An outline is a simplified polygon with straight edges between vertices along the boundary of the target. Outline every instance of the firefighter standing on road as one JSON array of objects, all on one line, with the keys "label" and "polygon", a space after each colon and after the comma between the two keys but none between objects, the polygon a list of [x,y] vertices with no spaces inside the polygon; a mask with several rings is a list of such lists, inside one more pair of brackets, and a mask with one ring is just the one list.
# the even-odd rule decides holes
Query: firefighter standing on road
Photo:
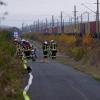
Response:
[{"label": "firefighter standing on road", "polygon": [[56,41],[52,40],[50,42],[50,48],[52,60],[53,59],[57,58],[56,57],[57,49],[57,45]]},{"label": "firefighter standing on road", "polygon": [[48,42],[46,40],[45,42],[43,42],[42,46],[43,50],[44,60],[45,63],[47,61],[48,53]]}]

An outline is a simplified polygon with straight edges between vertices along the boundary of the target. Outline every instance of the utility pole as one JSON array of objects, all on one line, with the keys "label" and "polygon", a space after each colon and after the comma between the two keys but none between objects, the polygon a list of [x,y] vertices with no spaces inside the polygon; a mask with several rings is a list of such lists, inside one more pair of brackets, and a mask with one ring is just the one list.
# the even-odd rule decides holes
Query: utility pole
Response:
[{"label": "utility pole", "polygon": [[65,22],[63,18],[63,24],[62,29],[63,27],[63,32],[64,34],[64,30]]},{"label": "utility pole", "polygon": [[40,22],[40,32],[42,32],[42,22]]},{"label": "utility pole", "polygon": [[69,16],[69,26],[71,23],[71,18]]},{"label": "utility pole", "polygon": [[59,27],[59,20],[57,18],[57,27]]},{"label": "utility pole", "polygon": [[97,29],[97,31],[98,39],[100,34],[99,25],[100,27],[99,22],[99,3],[100,5],[99,0],[97,0],[97,3],[94,3],[97,5],[96,18],[96,23],[97,27],[96,25]]},{"label": "utility pole", "polygon": [[61,11],[61,33],[63,33],[63,16]]},{"label": "utility pole", "polygon": [[99,29],[99,25],[100,27],[99,22],[99,0],[97,0],[97,16],[96,14],[97,18],[96,21],[97,19],[97,28],[98,38],[99,36],[99,31],[100,33]]},{"label": "utility pole", "polygon": [[48,31],[48,22],[46,17],[46,34]]},{"label": "utility pole", "polygon": [[38,22],[36,20],[36,32],[38,32]]},{"label": "utility pole", "polygon": [[33,32],[35,32],[35,22],[34,20],[33,27]]},{"label": "utility pole", "polygon": [[79,18],[77,15],[77,23],[78,25]]},{"label": "utility pole", "polygon": [[83,22],[83,15],[81,13],[81,25]]},{"label": "utility pole", "polygon": [[40,23],[38,18],[37,24],[38,32],[40,32]]},{"label": "utility pole", "polygon": [[74,4],[74,25],[75,25],[74,29],[74,33],[76,33],[76,29],[77,19],[76,15],[77,17],[77,12],[79,11],[76,10],[76,6]]},{"label": "utility pole", "polygon": [[87,12],[88,14],[88,24],[89,22],[90,16],[89,12]]},{"label": "utility pole", "polygon": [[52,32],[53,34],[54,22],[54,16],[52,16]]},{"label": "utility pole", "polygon": [[97,21],[98,31],[98,35],[99,33],[99,0],[97,0]]},{"label": "utility pole", "polygon": [[37,27],[36,22],[35,20],[35,33],[37,31]]},{"label": "utility pole", "polygon": [[90,22],[89,18],[90,20],[90,15],[88,11],[88,34],[89,32],[89,20]]},{"label": "utility pole", "polygon": [[71,16],[71,25],[72,23],[73,18]]},{"label": "utility pole", "polygon": [[59,34],[59,20],[57,18],[57,28]]},{"label": "utility pole", "polygon": [[24,31],[24,23],[22,23],[22,34]]}]

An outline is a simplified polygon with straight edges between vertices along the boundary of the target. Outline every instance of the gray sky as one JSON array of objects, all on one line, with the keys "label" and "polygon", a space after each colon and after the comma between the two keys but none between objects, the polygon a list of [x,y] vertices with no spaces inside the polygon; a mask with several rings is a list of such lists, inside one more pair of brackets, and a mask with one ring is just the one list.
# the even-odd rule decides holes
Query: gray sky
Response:
[{"label": "gray sky", "polygon": [[33,23],[33,21],[38,19],[38,18],[43,21],[47,17],[49,19],[51,19],[51,15],[54,15],[55,17],[55,19],[59,19],[60,13],[62,11],[63,11],[64,19],[66,20],[68,19],[68,15],[71,16],[73,16],[73,12],[72,12],[74,8],[74,4],[75,5],[77,6],[78,14],[79,15],[83,12],[87,10],[88,11],[92,14],[90,15],[95,18],[95,14],[94,14],[86,8],[81,5],[81,3],[85,3],[88,6],[95,11],[96,11],[96,6],[94,3],[98,0],[2,0],[8,4],[6,7],[2,6],[0,8],[0,16],[1,18],[3,14],[2,13],[6,11],[8,11],[9,15],[6,16],[6,19],[1,22],[2,25],[5,25],[16,26],[20,27],[23,22],[25,23],[23,24],[28,24]]}]

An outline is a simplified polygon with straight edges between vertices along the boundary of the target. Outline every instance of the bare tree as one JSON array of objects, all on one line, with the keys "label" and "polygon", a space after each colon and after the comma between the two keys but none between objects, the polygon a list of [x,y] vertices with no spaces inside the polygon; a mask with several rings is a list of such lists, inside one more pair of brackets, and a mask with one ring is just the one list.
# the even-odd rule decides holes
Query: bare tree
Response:
[{"label": "bare tree", "polygon": [[4,2],[0,0],[0,5],[2,5],[6,6],[7,4]]}]

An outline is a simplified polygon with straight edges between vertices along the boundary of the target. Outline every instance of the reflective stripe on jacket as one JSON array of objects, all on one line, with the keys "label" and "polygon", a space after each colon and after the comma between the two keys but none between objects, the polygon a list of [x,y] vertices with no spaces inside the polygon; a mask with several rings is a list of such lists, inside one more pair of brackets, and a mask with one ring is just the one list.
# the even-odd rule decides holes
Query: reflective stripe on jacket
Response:
[{"label": "reflective stripe on jacket", "polygon": [[48,45],[44,44],[43,45],[43,51],[48,51]]},{"label": "reflective stripe on jacket", "polygon": [[55,43],[51,43],[51,50],[57,50],[57,44]]}]

